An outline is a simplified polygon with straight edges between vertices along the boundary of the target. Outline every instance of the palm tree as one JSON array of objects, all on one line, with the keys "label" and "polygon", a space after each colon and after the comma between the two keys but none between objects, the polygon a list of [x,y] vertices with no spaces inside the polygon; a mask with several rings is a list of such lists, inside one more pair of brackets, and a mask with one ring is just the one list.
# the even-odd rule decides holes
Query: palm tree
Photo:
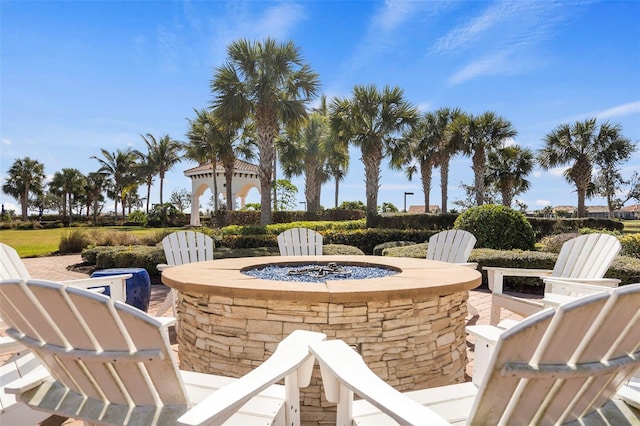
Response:
[{"label": "palm tree", "polygon": [[72,168],[64,168],[59,172],[55,173],[49,185],[50,189],[52,192],[61,196],[63,218],[67,218],[67,207],[68,205],[69,217],[69,224],[71,224],[72,211],[72,207],[74,199],[79,192],[83,191],[85,183],[85,177],[78,169]]},{"label": "palm tree", "polygon": [[544,147],[538,152],[538,160],[542,168],[546,170],[570,164],[569,168],[564,171],[565,180],[575,185],[578,195],[578,217],[586,217],[585,200],[588,195],[588,190],[593,187],[592,178],[593,166],[599,163],[605,165],[604,158],[628,158],[631,152],[627,150],[628,140],[621,135],[621,126],[609,124],[608,122],[598,125],[595,117],[581,122],[576,122],[572,125],[563,123],[544,137]]},{"label": "palm tree", "polygon": [[228,61],[216,71],[210,86],[215,97],[212,105],[216,116],[225,124],[239,127],[249,118],[255,123],[259,153],[259,172],[261,199],[260,225],[271,224],[271,187],[275,157],[275,149],[274,140],[279,133],[282,126],[294,126],[306,117],[305,103],[313,97],[319,85],[318,77],[302,59],[299,48],[291,41],[278,44],[273,38],[268,38],[263,42],[251,42],[244,40],[233,42],[227,49]]},{"label": "palm tree", "polygon": [[454,123],[459,117],[463,115],[462,111],[458,108],[450,109],[445,107],[437,110],[433,113],[437,116],[436,127],[433,131],[438,136],[439,144],[438,148],[434,161],[434,166],[440,168],[441,202],[441,213],[447,213],[448,209],[448,190],[449,168],[450,159],[461,149],[456,143],[456,139],[451,137],[451,129]]},{"label": "palm tree", "polygon": [[159,175],[160,185],[160,205],[163,205],[163,184],[166,173],[172,169],[175,165],[181,161],[180,153],[182,146],[178,141],[171,139],[169,135],[165,135],[158,140],[150,133],[145,136],[141,136],[147,145],[148,151],[147,157],[149,162],[155,169],[155,174]]},{"label": "palm tree", "polygon": [[488,111],[478,116],[462,114],[452,125],[452,140],[461,150],[465,155],[472,156],[472,169],[474,173],[474,183],[476,203],[479,206],[484,204],[485,183],[487,156],[488,152],[503,147],[506,140],[517,135],[517,132],[509,121],[497,115],[493,112]]},{"label": "palm tree", "polygon": [[488,153],[488,171],[487,176],[489,183],[494,185],[499,189],[502,199],[503,206],[511,207],[513,197],[528,190],[530,186],[530,182],[525,178],[532,170],[535,163],[533,151],[517,146],[508,146]]},{"label": "palm tree", "polygon": [[44,165],[36,160],[32,160],[29,156],[15,160],[8,172],[7,177],[2,187],[3,192],[19,200],[22,211],[22,221],[28,220],[28,211],[29,193],[41,194],[43,182],[45,178],[44,169]]},{"label": "palm tree", "polygon": [[440,149],[445,147],[442,141],[446,139],[445,133],[449,122],[449,113],[443,109],[435,112],[427,112],[420,118],[416,124],[403,134],[403,138],[409,149],[401,151],[401,155],[395,163],[395,166],[399,168],[409,163],[409,165],[406,171],[410,181],[414,175],[419,169],[421,176],[421,180],[424,197],[424,202],[425,212],[429,212],[430,200],[430,194],[433,168],[440,157]]},{"label": "palm tree", "polygon": [[384,157],[389,155],[394,151],[400,151],[405,148],[403,139],[399,137],[401,132],[416,122],[418,114],[416,108],[404,99],[404,91],[399,88],[386,86],[381,92],[373,85],[362,86],[357,84],[353,91],[353,97],[349,99],[334,99],[331,106],[331,123],[333,132],[341,135],[360,148],[362,154],[361,161],[364,163],[367,207],[367,224],[371,224],[377,212],[377,198],[379,186],[381,162]]},{"label": "palm tree", "polygon": [[329,141],[330,135],[326,104],[326,98],[323,94],[321,101],[321,106],[311,113],[305,124],[299,128],[293,128],[277,141],[279,158],[284,170],[285,175],[288,179],[295,175],[304,175],[305,181],[305,199],[306,211],[313,212],[320,210],[321,187],[328,179],[328,159],[333,155]]},{"label": "palm tree", "polygon": [[111,153],[104,149],[100,149],[104,158],[94,156],[90,157],[97,160],[101,166],[98,172],[103,172],[110,176],[113,182],[112,195],[115,202],[115,211],[117,214],[118,201],[122,202],[122,215],[125,216],[125,201],[127,189],[135,180],[136,176],[134,172],[136,165],[137,153],[128,149],[124,151],[118,149],[115,153]]},{"label": "palm tree", "polygon": [[[87,197],[87,202],[90,202],[92,206],[92,216],[94,227],[97,223],[97,217],[99,210],[99,203],[104,200],[103,191],[106,189],[108,181],[108,176],[102,172],[92,172],[87,175],[85,190]],[[89,212],[89,208],[87,205],[87,213]]]}]

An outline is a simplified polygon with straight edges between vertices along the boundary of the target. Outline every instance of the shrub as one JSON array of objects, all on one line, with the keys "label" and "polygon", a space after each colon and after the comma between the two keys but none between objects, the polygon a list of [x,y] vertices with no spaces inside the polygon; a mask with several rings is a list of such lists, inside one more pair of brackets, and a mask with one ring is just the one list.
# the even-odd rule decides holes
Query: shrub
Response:
[{"label": "shrub", "polygon": [[61,235],[59,246],[59,252],[63,254],[74,253],[80,253],[84,249],[91,244],[91,238],[87,235],[85,231],[78,229],[74,229],[73,231],[67,232]]},{"label": "shrub", "polygon": [[364,252],[356,247],[351,246],[347,245],[332,244],[323,245],[323,255],[364,255]]},{"label": "shrub", "polygon": [[416,245],[418,243],[411,241],[390,241],[392,242],[388,242],[376,245],[373,250],[373,255],[379,255],[377,256],[383,255],[384,251],[389,248],[399,247],[412,245]]},{"label": "shrub", "polygon": [[619,238],[622,246],[621,254],[623,255],[640,259],[640,233],[633,234],[627,234]]},{"label": "shrub", "polygon": [[153,227],[174,226],[182,226],[186,224],[186,216],[173,205],[170,203],[164,203],[163,205],[155,204],[148,215],[148,226]]},{"label": "shrub", "polygon": [[454,224],[454,228],[465,230],[472,233],[477,239],[476,248],[489,248],[501,250],[519,249],[524,250],[530,250],[534,248],[535,244],[533,229],[523,214],[507,207],[498,205],[484,205],[469,209],[459,215]]},{"label": "shrub", "polygon": [[551,235],[543,238],[540,242],[541,247],[541,251],[553,253],[559,253],[563,244],[571,239],[578,237],[581,234],[575,233],[564,233],[562,234]]}]

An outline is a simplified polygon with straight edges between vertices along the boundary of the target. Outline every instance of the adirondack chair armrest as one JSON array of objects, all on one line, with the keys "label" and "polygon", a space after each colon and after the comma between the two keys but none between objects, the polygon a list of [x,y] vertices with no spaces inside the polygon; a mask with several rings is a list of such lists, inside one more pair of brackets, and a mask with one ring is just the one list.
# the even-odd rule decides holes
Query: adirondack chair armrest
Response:
[{"label": "adirondack chair armrest", "polygon": [[172,267],[175,265],[161,264],[157,264],[156,268],[157,268],[159,272],[163,272],[162,271]]},{"label": "adirondack chair armrest", "polygon": [[21,343],[12,338],[7,336],[2,336],[4,337],[0,337],[0,354],[8,354],[21,351],[27,348]]},{"label": "adirondack chair armrest", "polygon": [[176,326],[177,320],[175,317],[155,317],[153,318],[160,322],[165,329],[167,329],[172,326]]},{"label": "adirondack chair armrest", "polygon": [[111,291],[112,299],[124,302],[126,298],[126,280],[132,277],[132,274],[119,274],[117,275],[89,278],[76,279],[72,280],[61,281],[61,283],[70,286],[87,289],[95,287],[104,287],[108,286],[112,287]]},{"label": "adirondack chair armrest", "polygon": [[319,362],[327,400],[338,404],[336,424],[352,424],[351,418],[353,398],[354,393],[366,400],[401,424],[415,424],[446,425],[450,424],[433,411],[417,402],[407,397],[387,384],[370,370],[359,355],[342,340],[332,340],[311,344],[310,349]]},{"label": "adirondack chair armrest", "polygon": [[[583,289],[587,292],[592,293],[594,288],[598,291],[610,290],[618,286],[621,281],[620,279],[610,278],[568,278],[564,277],[558,278],[552,277],[554,278],[547,278],[543,279],[545,286],[545,293],[551,292],[555,293],[554,288],[559,287],[575,288],[577,290]],[[605,289],[599,287],[607,287]]]},{"label": "adirondack chair armrest", "polygon": [[478,263],[479,262],[463,262],[459,263],[454,263],[457,265],[467,267],[474,269],[477,269]]},{"label": "adirondack chair armrest", "polygon": [[494,293],[503,294],[503,278],[506,276],[529,277],[543,277],[548,276],[554,271],[546,269],[508,268],[504,267],[482,267],[487,272],[488,284],[490,290]]},{"label": "adirondack chair armrest", "polygon": [[210,395],[201,401],[178,419],[177,424],[187,426],[215,424],[221,424],[230,417],[249,400],[273,384],[285,378],[285,387],[292,387],[296,389],[287,389],[287,395],[295,394],[295,401],[286,402],[299,404],[299,398],[298,387],[308,386],[311,376],[315,359],[309,350],[309,345],[326,339],[326,334],[301,330],[296,330],[280,342],[274,353],[258,367],[240,378]]},{"label": "adirondack chair armrest", "polygon": [[5,385],[4,388],[5,393],[10,394],[20,394],[37,387],[51,378],[51,375],[44,365],[40,365],[30,371],[20,378],[13,381]]},{"label": "adirondack chair armrest", "polygon": [[466,332],[470,335],[476,338],[476,342],[474,346],[474,358],[472,382],[479,388],[481,384],[489,365],[490,360],[494,351],[499,338],[505,329],[497,326],[487,325],[466,326]]}]

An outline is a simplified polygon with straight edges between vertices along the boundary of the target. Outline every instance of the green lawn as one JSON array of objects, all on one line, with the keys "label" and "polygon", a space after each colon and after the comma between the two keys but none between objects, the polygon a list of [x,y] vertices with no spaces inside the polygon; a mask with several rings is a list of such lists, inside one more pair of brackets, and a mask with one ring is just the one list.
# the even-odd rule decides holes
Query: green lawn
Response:
[{"label": "green lawn", "polygon": [[[48,256],[58,251],[61,236],[82,228],[58,228],[54,229],[22,230],[0,230],[0,242],[4,243],[13,247],[22,258],[29,257]],[[129,232],[137,236],[141,236],[147,234],[154,234],[163,230],[160,228],[124,227],[110,227],[106,228],[86,228],[87,232],[94,229],[98,229],[104,231]]]}]

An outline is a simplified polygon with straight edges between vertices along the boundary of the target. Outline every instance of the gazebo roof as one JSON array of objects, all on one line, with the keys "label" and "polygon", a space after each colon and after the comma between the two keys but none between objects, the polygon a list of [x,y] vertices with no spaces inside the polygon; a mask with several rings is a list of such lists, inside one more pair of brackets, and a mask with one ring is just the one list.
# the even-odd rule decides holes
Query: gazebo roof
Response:
[{"label": "gazebo roof", "polygon": [[[236,159],[234,166],[234,171],[238,172],[251,173],[258,174],[258,166],[255,165],[242,160]],[[211,173],[212,169],[211,163],[207,163],[184,171],[184,175],[189,177],[200,174],[205,173]],[[224,167],[219,163],[218,163],[215,171],[224,171]]]}]

